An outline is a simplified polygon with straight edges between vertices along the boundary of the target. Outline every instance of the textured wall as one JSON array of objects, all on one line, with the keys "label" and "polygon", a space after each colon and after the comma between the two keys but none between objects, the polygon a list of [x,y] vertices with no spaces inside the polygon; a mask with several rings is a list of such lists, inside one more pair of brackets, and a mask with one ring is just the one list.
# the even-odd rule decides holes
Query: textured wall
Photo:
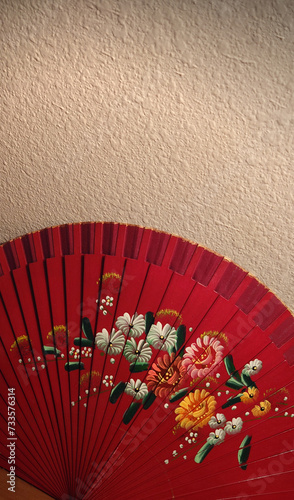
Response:
[{"label": "textured wall", "polygon": [[109,220],[150,226],[187,237],[229,257],[264,281],[293,309],[293,166],[293,86],[294,4],[291,0],[0,0],[1,38],[1,162],[1,242],[29,231],[66,222],[92,220]]}]

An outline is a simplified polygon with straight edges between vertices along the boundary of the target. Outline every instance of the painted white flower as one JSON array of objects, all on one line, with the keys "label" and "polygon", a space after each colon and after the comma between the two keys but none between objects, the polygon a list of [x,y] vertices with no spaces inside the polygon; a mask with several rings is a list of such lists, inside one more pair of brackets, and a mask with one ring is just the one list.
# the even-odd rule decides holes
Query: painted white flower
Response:
[{"label": "painted white flower", "polygon": [[251,361],[245,365],[242,371],[242,373],[243,373],[248,376],[251,376],[259,372],[262,368],[262,361],[257,359]]},{"label": "painted white flower", "polygon": [[143,339],[139,340],[138,346],[134,338],[130,338],[126,343],[124,350],[124,355],[128,362],[148,362],[152,355],[152,350],[148,343]]},{"label": "painted white flower", "polygon": [[175,329],[168,324],[163,327],[160,321],[156,325],[154,323],[151,327],[147,337],[147,342],[157,349],[163,349],[168,351],[174,347],[176,343],[177,339],[177,334]]},{"label": "painted white flower", "polygon": [[223,414],[217,413],[216,416],[211,417],[210,421],[208,422],[209,426],[213,429],[216,429],[223,426],[223,425],[226,421],[225,415]]},{"label": "painted white flower", "polygon": [[117,318],[116,325],[126,336],[133,337],[140,337],[143,332],[144,332],[145,328],[145,320],[143,315],[136,313],[131,317],[128,313],[124,313],[124,315]]},{"label": "painted white flower", "polygon": [[146,384],[138,379],[135,382],[132,378],[126,385],[125,391],[128,395],[132,396],[135,400],[143,399],[148,392],[148,388]]},{"label": "painted white flower", "polygon": [[243,424],[241,417],[236,417],[238,418],[232,418],[232,421],[227,421],[225,428],[226,433],[231,434],[235,434],[241,431]]},{"label": "painted white flower", "polygon": [[221,429],[216,429],[214,432],[210,432],[208,439],[207,437],[207,442],[212,445],[218,445],[222,443],[224,441],[226,433],[225,430]]},{"label": "painted white flower", "polygon": [[103,331],[96,334],[95,341],[97,348],[106,352],[111,355],[115,355],[119,354],[122,350],[125,344],[125,338],[121,331],[114,332],[116,331],[113,328],[111,334],[104,328],[102,330]]}]

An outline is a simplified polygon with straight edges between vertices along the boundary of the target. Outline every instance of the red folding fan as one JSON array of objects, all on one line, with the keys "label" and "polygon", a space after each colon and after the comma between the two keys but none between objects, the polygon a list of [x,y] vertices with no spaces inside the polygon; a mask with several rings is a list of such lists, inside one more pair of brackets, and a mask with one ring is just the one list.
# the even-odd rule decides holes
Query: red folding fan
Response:
[{"label": "red folding fan", "polygon": [[0,247],[1,449],[0,466],[8,470],[8,486],[13,487],[14,473],[56,499],[184,499],[294,499],[294,410],[293,406],[294,320],[289,310],[260,282],[232,262],[200,246],[167,234],[139,227],[108,223],[84,223],[51,228],[19,238]]}]

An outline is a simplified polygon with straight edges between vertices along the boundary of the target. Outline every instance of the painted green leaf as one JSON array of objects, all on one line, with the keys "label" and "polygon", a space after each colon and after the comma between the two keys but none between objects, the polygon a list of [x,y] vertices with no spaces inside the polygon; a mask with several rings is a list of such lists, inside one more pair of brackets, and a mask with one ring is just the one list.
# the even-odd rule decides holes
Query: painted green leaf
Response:
[{"label": "painted green leaf", "polygon": [[61,352],[60,350],[55,348],[56,347],[48,346],[43,346],[43,352],[45,356],[54,354],[52,355],[60,356]]},{"label": "painted green leaf", "polygon": [[90,321],[87,317],[83,317],[85,318],[82,318],[82,330],[87,339],[93,342],[94,341],[94,337]]},{"label": "painted green leaf", "polygon": [[147,336],[153,323],[154,323],[154,316],[152,312],[147,312],[145,316],[145,332],[146,336]]},{"label": "painted green leaf", "polygon": [[240,467],[244,470],[246,470],[247,466],[247,462],[250,454],[251,446],[249,446],[252,438],[252,436],[246,435],[242,442],[238,451],[238,460]]},{"label": "painted green leaf", "polygon": [[184,345],[186,337],[186,328],[184,325],[180,325],[177,330],[177,334],[176,351],[177,351]]},{"label": "painted green leaf", "polygon": [[225,385],[234,389],[238,390],[243,388],[244,386],[244,384],[233,377],[232,377],[227,381],[226,381]]},{"label": "painted green leaf", "polygon": [[249,376],[243,373],[241,373],[241,379],[244,385],[246,385],[248,387],[256,387],[256,385]]},{"label": "painted green leaf", "polygon": [[175,393],[175,394],[170,397],[170,402],[172,402],[172,403],[178,400],[187,395],[188,392],[189,394],[190,388],[183,388]]},{"label": "painted green leaf", "polygon": [[214,448],[214,445],[210,444],[206,442],[198,452],[195,457],[194,460],[196,463],[201,463],[212,449]]},{"label": "painted green leaf", "polygon": [[143,399],[142,404],[143,402],[143,409],[148,409],[153,403],[156,399],[156,394],[155,396],[154,392],[150,391]]},{"label": "painted green leaf", "polygon": [[147,363],[135,363],[137,362],[130,364],[129,368],[130,372],[135,373],[144,371],[148,370],[149,366],[149,364]]},{"label": "painted green leaf", "polygon": [[223,410],[224,409],[228,407],[232,406],[240,402],[241,401],[241,397],[240,396],[236,396],[236,397],[231,398],[227,400],[227,402],[222,405]]},{"label": "painted green leaf", "polygon": [[224,363],[227,370],[228,374],[232,376],[238,380],[241,381],[241,378],[237,370],[236,369],[234,364],[232,355],[228,354],[224,359]]},{"label": "painted green leaf", "polygon": [[86,347],[93,347],[93,342],[90,340],[83,338],[78,337],[74,339],[74,345],[82,347],[88,346]]},{"label": "painted green leaf", "polygon": [[66,371],[70,372],[76,370],[83,370],[84,368],[84,364],[81,362],[67,362],[69,363],[65,363],[64,367]]},{"label": "painted green leaf", "polygon": [[124,424],[128,424],[132,419],[138,410],[141,404],[140,402],[133,402],[130,406],[125,412],[123,416],[123,422]]},{"label": "painted green leaf", "polygon": [[127,384],[123,382],[119,382],[112,390],[109,399],[112,404],[116,403],[118,399],[123,393]]}]

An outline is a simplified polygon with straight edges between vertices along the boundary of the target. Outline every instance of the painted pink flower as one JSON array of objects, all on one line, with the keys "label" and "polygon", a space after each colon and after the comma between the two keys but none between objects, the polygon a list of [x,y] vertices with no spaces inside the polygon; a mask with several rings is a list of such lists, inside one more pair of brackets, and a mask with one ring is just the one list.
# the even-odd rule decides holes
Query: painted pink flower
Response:
[{"label": "painted pink flower", "polygon": [[222,360],[224,347],[221,345],[220,341],[207,335],[202,338],[199,338],[190,346],[186,348],[186,351],[183,357],[182,365],[186,368],[188,374],[194,379],[198,377],[202,378],[209,374],[213,368]]}]

